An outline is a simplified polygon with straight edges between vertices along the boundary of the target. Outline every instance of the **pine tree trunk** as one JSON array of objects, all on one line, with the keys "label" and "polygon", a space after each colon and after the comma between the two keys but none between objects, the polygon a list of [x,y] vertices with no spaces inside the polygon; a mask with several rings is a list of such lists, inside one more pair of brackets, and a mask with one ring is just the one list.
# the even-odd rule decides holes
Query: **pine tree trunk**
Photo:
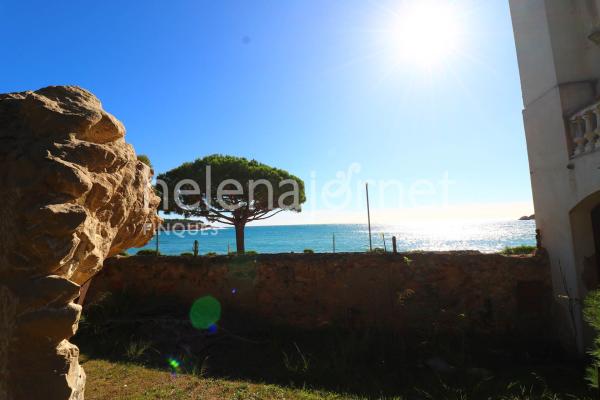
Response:
[{"label": "pine tree trunk", "polygon": [[237,254],[242,256],[245,252],[244,233],[245,224],[237,224],[235,226],[236,240]]}]

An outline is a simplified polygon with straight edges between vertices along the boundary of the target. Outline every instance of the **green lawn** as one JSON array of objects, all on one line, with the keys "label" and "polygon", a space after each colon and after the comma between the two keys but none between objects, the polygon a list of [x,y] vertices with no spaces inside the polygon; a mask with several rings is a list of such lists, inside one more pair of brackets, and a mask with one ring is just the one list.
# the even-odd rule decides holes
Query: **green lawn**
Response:
[{"label": "green lawn", "polygon": [[87,372],[86,399],[90,400],[129,399],[127,400],[164,399],[174,400],[183,399],[226,400],[268,400],[272,399],[285,400],[335,400],[406,399],[459,400],[482,399],[515,400],[559,400],[592,399],[577,395],[555,393],[549,390],[525,386],[514,383],[507,386],[506,392],[489,397],[470,396],[467,391],[457,390],[447,387],[447,393],[433,395],[422,389],[407,397],[389,397],[373,395],[367,397],[358,396],[262,383],[245,382],[240,380],[208,378],[190,374],[174,375],[168,372],[127,363],[118,363],[101,360],[86,360],[84,355],[81,362]]},{"label": "green lawn", "polygon": [[85,397],[89,400],[136,399],[195,399],[218,400],[225,399],[238,400],[279,399],[283,400],[344,399],[359,399],[356,397],[347,396],[321,391],[315,391],[282,387],[275,385],[252,383],[241,381],[223,379],[205,378],[193,375],[173,375],[168,372],[125,363],[117,363],[101,360],[87,360],[82,363],[87,375],[87,380]]}]

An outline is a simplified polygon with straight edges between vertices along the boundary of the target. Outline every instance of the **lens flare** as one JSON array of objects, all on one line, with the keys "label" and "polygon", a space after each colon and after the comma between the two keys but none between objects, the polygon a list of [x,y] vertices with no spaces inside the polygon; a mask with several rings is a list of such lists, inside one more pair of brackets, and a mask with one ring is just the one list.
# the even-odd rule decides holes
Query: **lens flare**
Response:
[{"label": "lens flare", "polygon": [[193,304],[190,310],[189,316],[192,326],[197,329],[206,330],[210,328],[220,320],[221,314],[221,305],[218,300],[211,296],[205,296],[196,300]]},{"label": "lens flare", "polygon": [[176,359],[170,358],[168,360],[169,365],[174,369],[178,369],[180,367],[180,363]]},{"label": "lens flare", "polygon": [[207,330],[208,335],[213,335],[217,333],[218,331],[218,326],[216,324],[212,324],[214,325],[209,326]]},{"label": "lens flare", "polygon": [[180,367],[181,363],[177,359],[170,357],[167,360],[168,364],[171,369],[171,374],[172,376],[176,376],[180,371]]}]

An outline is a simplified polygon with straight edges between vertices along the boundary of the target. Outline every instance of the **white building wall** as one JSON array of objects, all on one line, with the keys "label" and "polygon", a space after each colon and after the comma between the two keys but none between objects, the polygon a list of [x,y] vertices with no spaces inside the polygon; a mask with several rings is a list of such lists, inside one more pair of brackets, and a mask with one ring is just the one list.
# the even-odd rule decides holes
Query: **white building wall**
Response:
[{"label": "white building wall", "polygon": [[579,352],[583,351],[583,326],[581,322],[580,303],[588,290],[582,279],[584,258],[593,256],[595,249],[591,235],[590,204],[576,208],[585,198],[600,190],[600,151],[582,155],[572,159],[573,144],[568,119],[572,114],[597,100],[600,74],[600,46],[587,38],[599,25],[600,0],[510,0],[524,103],[524,118],[537,227],[541,232],[543,245],[549,252],[558,313],[557,324],[565,341],[569,339]]}]

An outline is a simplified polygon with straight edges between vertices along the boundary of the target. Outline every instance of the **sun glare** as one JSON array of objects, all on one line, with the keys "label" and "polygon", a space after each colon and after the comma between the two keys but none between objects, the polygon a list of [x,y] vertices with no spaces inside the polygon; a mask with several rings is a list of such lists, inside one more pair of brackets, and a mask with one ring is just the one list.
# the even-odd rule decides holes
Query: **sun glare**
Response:
[{"label": "sun glare", "polygon": [[461,19],[455,3],[448,0],[407,0],[395,14],[391,27],[388,32],[391,50],[400,63],[411,63],[421,67],[432,68],[443,64],[457,52],[461,44],[462,28]]}]

